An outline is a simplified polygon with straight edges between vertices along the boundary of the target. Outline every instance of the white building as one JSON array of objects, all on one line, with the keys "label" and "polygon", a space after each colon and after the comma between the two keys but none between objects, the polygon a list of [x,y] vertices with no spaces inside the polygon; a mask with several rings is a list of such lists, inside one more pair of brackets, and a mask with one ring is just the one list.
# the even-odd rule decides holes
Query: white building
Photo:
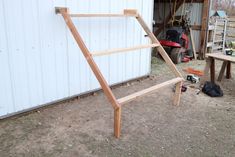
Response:
[{"label": "white building", "polygon": [[[0,117],[4,117],[35,108],[94,90],[100,88],[99,84],[91,71],[75,41],[66,26],[64,21],[60,15],[55,15],[54,6],[64,6],[69,8],[72,13],[121,13],[126,8],[137,9],[147,23],[151,28],[153,16],[153,0],[53,0],[0,0],[0,80]],[[148,38],[144,37],[145,33],[135,20],[130,18],[117,17],[113,18],[91,18],[73,19],[86,44],[91,51],[106,50],[104,49],[130,47],[136,45],[149,43]],[[151,53],[151,49],[145,49],[133,52],[100,57],[96,57],[95,60],[109,84],[115,84],[150,74]]]}]

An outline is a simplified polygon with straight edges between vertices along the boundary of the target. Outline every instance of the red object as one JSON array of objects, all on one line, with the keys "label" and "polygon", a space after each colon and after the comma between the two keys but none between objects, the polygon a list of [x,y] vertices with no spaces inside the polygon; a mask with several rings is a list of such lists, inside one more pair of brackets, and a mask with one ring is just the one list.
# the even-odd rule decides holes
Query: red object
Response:
[{"label": "red object", "polygon": [[187,49],[189,48],[189,40],[187,35],[183,33],[181,38],[184,39],[185,44],[184,42],[185,45],[183,47]]},{"label": "red object", "polygon": [[202,71],[193,69],[194,68],[186,68],[188,69],[183,69],[184,71],[188,73],[193,74],[200,76],[203,76],[204,74]]},{"label": "red object", "polygon": [[182,58],[182,62],[189,62],[190,60],[191,59],[187,57],[183,57],[185,58]]},{"label": "red object", "polygon": [[171,28],[173,29],[169,29],[166,33],[166,35],[165,39],[161,40],[160,39],[160,43],[164,48],[173,62],[176,64],[178,64],[182,62],[189,62],[190,60],[190,58],[185,57],[185,55],[189,47],[189,40],[188,36],[184,33],[184,31],[179,28]]},{"label": "red object", "polygon": [[166,40],[160,40],[160,44],[163,46],[174,47],[181,48],[181,45],[178,43]]}]

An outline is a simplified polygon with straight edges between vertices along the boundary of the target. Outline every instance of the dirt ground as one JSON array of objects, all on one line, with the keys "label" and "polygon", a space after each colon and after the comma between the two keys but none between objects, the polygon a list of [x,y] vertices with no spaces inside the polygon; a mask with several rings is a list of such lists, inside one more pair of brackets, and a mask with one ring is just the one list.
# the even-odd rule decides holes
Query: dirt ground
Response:
[{"label": "dirt ground", "polygon": [[[186,157],[190,156],[199,157],[235,157],[235,78],[229,80],[225,80],[220,84],[224,92],[224,96],[220,98],[212,98],[202,93],[197,94],[198,89],[191,87],[182,95],[181,104],[177,107],[172,105],[173,87],[166,88],[148,96],[138,99],[124,106],[122,112],[122,130],[120,139],[115,139],[113,135],[113,113],[112,108],[105,98],[104,94],[100,92],[92,96],[76,99],[25,115],[0,121],[0,157],[6,157],[10,156],[19,157],[73,157],[77,156],[86,157],[123,157],[127,156],[138,157],[151,157],[156,156],[173,157]],[[140,81],[136,81],[114,89],[114,93],[118,98],[147,87],[166,80],[172,76],[161,60],[154,58],[152,68],[153,69],[151,77]],[[180,70],[187,67],[193,67],[200,70],[204,68],[205,61],[193,61],[186,64],[181,64],[178,66]],[[233,64],[233,77],[235,77],[235,68]],[[216,62],[219,67],[221,62]],[[163,75],[170,74],[167,76]]]}]

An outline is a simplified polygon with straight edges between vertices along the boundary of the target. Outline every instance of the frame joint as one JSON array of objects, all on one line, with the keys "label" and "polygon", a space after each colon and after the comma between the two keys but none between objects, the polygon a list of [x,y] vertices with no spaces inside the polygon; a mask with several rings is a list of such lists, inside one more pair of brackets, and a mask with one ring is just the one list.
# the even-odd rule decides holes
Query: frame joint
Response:
[{"label": "frame joint", "polygon": [[69,12],[69,8],[63,7],[55,7],[55,13],[57,14],[61,14],[62,12],[67,13]]},{"label": "frame joint", "polygon": [[124,11],[124,15],[128,16],[132,16],[136,17],[140,16],[138,15],[138,11],[135,9],[124,9],[123,13]]}]

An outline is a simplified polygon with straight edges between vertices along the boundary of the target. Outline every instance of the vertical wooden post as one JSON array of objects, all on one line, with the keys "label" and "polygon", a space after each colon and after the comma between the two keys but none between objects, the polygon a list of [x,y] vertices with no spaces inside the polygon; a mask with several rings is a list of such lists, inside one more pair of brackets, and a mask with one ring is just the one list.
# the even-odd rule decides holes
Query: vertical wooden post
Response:
[{"label": "vertical wooden post", "polygon": [[221,81],[223,79],[225,70],[227,66],[228,61],[227,63],[227,61],[223,61],[223,63],[218,77],[218,81]]},{"label": "vertical wooden post", "polygon": [[175,89],[175,93],[173,103],[174,105],[178,106],[180,102],[181,95],[181,91],[183,83],[182,81],[178,83],[177,82]]},{"label": "vertical wooden post", "polygon": [[211,65],[211,57],[208,57],[206,60],[206,65],[204,69],[204,75],[201,80],[200,83],[202,86],[205,82],[206,81],[209,79],[209,73]]},{"label": "vertical wooden post", "polygon": [[68,13],[69,12],[67,8],[56,8],[56,13],[61,13],[67,25],[75,39],[83,54],[91,68],[96,77],[100,84],[105,94],[112,105],[114,109],[114,131],[115,137],[119,138],[120,136],[121,114],[121,108],[115,97],[112,92],[108,84],[103,76],[94,60],[91,55],[88,49],[82,39],[76,28],[71,19],[71,18]]},{"label": "vertical wooden post", "polygon": [[229,61],[228,60],[226,73],[226,78],[229,79],[231,78],[231,62]]},{"label": "vertical wooden post", "polygon": [[211,82],[215,83],[215,59],[211,57],[211,61],[210,70]]},{"label": "vertical wooden post", "polygon": [[121,123],[121,107],[120,107],[116,109],[114,109],[114,135],[117,139],[118,138],[120,137]]},{"label": "vertical wooden post", "polygon": [[200,44],[201,48],[200,46],[201,51],[199,53],[199,57],[200,59],[204,59],[205,57],[205,52],[206,46],[207,42],[206,44],[207,30],[208,26],[209,12],[210,4],[210,0],[204,0],[203,5],[202,18],[201,31],[200,35],[201,39]]},{"label": "vertical wooden post", "polygon": [[190,37],[193,51],[194,59],[197,60],[196,51],[194,39],[193,32],[192,28],[189,29],[190,33]]},{"label": "vertical wooden post", "polygon": [[68,8],[56,8],[56,13],[61,13],[65,21],[73,36],[81,50],[84,56],[91,68],[96,77],[100,84],[105,94],[112,105],[114,109],[119,107],[120,106],[117,101],[111,90],[109,86],[99,69],[97,65],[92,57],[90,52],[86,46],[71,19]]}]

